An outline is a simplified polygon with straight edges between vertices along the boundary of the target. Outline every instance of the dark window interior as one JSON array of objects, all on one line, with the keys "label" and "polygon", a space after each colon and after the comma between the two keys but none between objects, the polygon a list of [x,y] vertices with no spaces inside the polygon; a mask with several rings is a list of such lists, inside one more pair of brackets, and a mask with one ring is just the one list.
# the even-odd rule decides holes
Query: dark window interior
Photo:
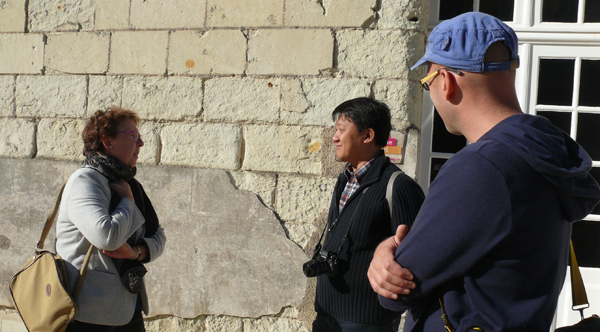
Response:
[{"label": "dark window interior", "polygon": [[439,171],[443,165],[447,160],[448,159],[436,158],[432,158],[431,161],[431,167],[430,172],[431,176],[430,179],[430,183],[433,182],[439,172]]},{"label": "dark window interior", "polygon": [[464,13],[473,11],[473,0],[440,0],[440,4],[439,19],[442,20],[450,19],[454,17]]},{"label": "dark window interior", "polygon": [[593,160],[600,160],[600,114],[584,113],[579,113],[578,116],[576,141],[583,147]]},{"label": "dark window interior", "polygon": [[543,111],[537,111],[537,114],[546,118],[550,120],[551,123],[562,130],[568,134],[570,134],[571,120],[571,112],[565,112]]},{"label": "dark window interior", "polygon": [[584,23],[599,23],[600,21],[600,0],[586,0],[585,7],[584,19]]},{"label": "dark window interior", "polygon": [[[599,184],[600,182],[600,168],[595,167],[594,166],[590,172],[590,173],[595,179]],[[599,204],[592,210],[591,214],[600,214],[600,204]],[[599,240],[598,242],[600,242]]]},{"label": "dark window interior", "polygon": [[542,18],[542,22],[552,22],[573,23],[577,23],[578,4],[578,0],[544,0],[543,3]]},{"label": "dark window interior", "polygon": [[579,101],[579,106],[592,106],[596,107],[600,106],[600,90],[598,80],[600,77],[600,60],[584,60],[581,61],[581,67]]},{"label": "dark window interior", "polygon": [[546,105],[572,106],[573,87],[575,59],[540,59],[537,104]]},{"label": "dark window interior", "polygon": [[600,238],[600,222],[594,221],[580,221],[574,223],[572,229],[572,240],[578,264],[582,267],[589,267],[600,268],[600,241],[597,240]]},{"label": "dark window interior", "polygon": [[434,110],[434,119],[432,141],[432,152],[451,153],[455,153],[457,152],[467,145],[467,141],[465,137],[461,135],[456,135],[449,133],[446,129],[442,119],[436,110]]},{"label": "dark window interior", "polygon": [[503,21],[513,21],[514,5],[514,0],[481,0],[479,6],[479,11],[485,13],[492,15]]}]

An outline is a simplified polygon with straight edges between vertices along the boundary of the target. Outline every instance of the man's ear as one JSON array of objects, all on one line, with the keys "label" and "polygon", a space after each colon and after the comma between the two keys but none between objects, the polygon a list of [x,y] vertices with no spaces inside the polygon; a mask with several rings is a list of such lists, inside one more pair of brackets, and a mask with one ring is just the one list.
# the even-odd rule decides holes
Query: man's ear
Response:
[{"label": "man's ear", "polygon": [[457,86],[457,83],[455,77],[449,72],[445,70],[441,72],[440,73],[442,80],[442,89],[444,93],[444,96],[446,100],[450,100],[452,98],[452,94],[454,93]]},{"label": "man's ear", "polygon": [[368,128],[363,132],[364,134],[364,143],[369,143],[374,142],[375,138],[375,133],[373,129],[372,128]]}]

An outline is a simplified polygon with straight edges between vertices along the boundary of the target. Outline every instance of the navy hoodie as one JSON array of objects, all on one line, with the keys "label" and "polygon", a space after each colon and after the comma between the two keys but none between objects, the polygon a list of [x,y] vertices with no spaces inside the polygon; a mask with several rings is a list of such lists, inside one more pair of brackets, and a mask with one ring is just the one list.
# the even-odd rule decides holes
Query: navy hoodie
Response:
[{"label": "navy hoodie", "polygon": [[588,214],[600,199],[600,189],[596,181],[590,176],[591,160],[585,151],[567,135],[556,128],[545,118],[523,114],[518,114],[503,120],[474,143],[461,150],[443,166],[434,182],[411,230],[396,251],[396,260],[414,273],[417,286],[408,296],[399,296],[399,300],[379,299],[383,307],[398,311],[410,309],[404,331],[444,331],[439,298],[443,298],[450,322],[456,332],[462,332],[474,327],[480,327],[487,331],[549,331],[559,294],[565,278],[572,222],[580,220]]}]

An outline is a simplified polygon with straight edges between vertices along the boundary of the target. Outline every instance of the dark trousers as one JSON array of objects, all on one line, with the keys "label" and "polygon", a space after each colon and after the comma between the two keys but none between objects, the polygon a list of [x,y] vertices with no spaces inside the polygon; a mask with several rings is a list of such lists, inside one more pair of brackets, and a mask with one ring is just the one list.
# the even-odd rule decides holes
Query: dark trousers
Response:
[{"label": "dark trousers", "polygon": [[111,326],[91,324],[77,321],[73,321],[73,322],[69,324],[65,332],[145,332],[145,329],[141,310],[136,310],[131,320],[128,324],[120,326]]},{"label": "dark trousers", "polygon": [[320,314],[317,314],[317,318],[313,321],[312,332],[397,332],[399,320],[382,324],[373,324],[357,323],[344,321]]}]

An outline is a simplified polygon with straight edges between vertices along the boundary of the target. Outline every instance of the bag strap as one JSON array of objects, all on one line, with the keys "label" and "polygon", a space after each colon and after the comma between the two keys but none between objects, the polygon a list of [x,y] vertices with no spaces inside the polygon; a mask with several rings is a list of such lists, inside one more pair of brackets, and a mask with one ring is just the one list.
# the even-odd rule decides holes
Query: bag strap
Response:
[{"label": "bag strap", "polygon": [[388,205],[390,214],[390,218],[392,218],[392,214],[393,200],[392,201],[393,195],[393,186],[395,179],[398,175],[402,173],[402,171],[395,171],[391,176],[388,182],[386,192],[386,198]]},{"label": "bag strap", "polygon": [[571,279],[572,301],[572,310],[576,311],[576,310],[580,311],[581,319],[584,319],[583,309],[589,308],[589,304],[586,293],[585,288],[577,261],[572,241],[570,241],[571,267],[570,271]]},{"label": "bag strap", "polygon": [[[60,189],[54,205],[47,219],[43,230],[39,240],[36,246],[36,255],[43,249],[45,240],[53,224],[58,212],[64,189],[68,180],[63,183]],[[87,252],[79,274],[79,276],[75,291],[72,298],[76,301],[83,284],[83,282],[87,273],[87,270],[94,246],[91,243]]]},{"label": "bag strap", "polygon": [[[583,309],[589,308],[589,304],[586,293],[585,288],[577,261],[573,245],[571,239],[570,243],[571,271],[570,276],[571,274],[572,306],[573,311],[580,311],[581,319],[584,319]],[[451,332],[453,331],[449,321],[441,294],[440,293],[439,300],[442,311],[442,317],[444,321],[447,331]]]}]

